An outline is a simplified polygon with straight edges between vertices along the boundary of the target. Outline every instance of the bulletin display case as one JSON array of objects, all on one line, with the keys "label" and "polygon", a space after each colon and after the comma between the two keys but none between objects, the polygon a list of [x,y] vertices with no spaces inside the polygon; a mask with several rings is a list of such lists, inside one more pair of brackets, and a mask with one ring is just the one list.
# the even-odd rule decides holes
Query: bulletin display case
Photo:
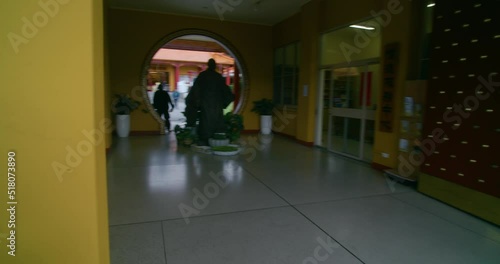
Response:
[{"label": "bulletin display case", "polygon": [[403,105],[399,120],[399,140],[398,167],[394,169],[386,170],[386,173],[394,177],[407,181],[413,182],[417,181],[420,170],[420,166],[424,158],[425,153],[423,153],[422,147],[423,111],[425,105],[427,80],[412,80],[406,82],[403,97]]}]

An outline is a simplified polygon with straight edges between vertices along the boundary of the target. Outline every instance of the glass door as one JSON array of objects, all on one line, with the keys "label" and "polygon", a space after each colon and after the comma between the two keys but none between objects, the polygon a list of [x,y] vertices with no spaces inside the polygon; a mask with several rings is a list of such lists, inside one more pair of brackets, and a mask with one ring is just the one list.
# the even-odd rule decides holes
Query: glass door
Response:
[{"label": "glass door", "polygon": [[329,69],[324,69],[321,71],[322,93],[322,133],[320,145],[331,151],[343,154],[361,160],[371,161],[373,149],[376,102],[377,97],[378,73],[379,68],[378,64],[363,63],[358,66],[346,67],[333,67]]},{"label": "glass door", "polygon": [[322,69],[320,73],[320,81],[321,87],[318,93],[317,106],[317,129],[315,141],[317,145],[326,148],[328,148],[329,119],[330,115],[329,113],[331,106],[330,102],[332,98],[331,94],[333,90],[333,84],[332,73],[333,73],[332,69]]}]

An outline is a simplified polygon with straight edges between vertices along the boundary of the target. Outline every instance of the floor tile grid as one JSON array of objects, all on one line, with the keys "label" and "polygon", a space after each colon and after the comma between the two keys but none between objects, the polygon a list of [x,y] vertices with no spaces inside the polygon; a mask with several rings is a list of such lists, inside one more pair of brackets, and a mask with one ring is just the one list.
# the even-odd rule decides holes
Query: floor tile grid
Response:
[{"label": "floor tile grid", "polygon": [[294,210],[301,215],[317,228],[320,230],[338,244],[345,250],[355,258],[362,263],[365,264],[366,262],[362,260],[357,256],[350,250],[348,248],[338,241],[321,227],[313,221],[282,196],[274,190],[253,174],[245,168],[243,168],[245,171],[259,182],[284,201]]},{"label": "floor tile grid", "polygon": [[[434,216],[443,220],[453,225],[478,235],[495,243],[499,245],[500,245],[500,242],[493,239],[480,233],[468,228],[465,226],[459,224],[439,215],[434,213],[431,211],[416,205],[403,200],[396,197],[397,196],[389,195],[392,198],[403,203],[413,207],[424,212]],[[470,215],[471,217],[475,217],[476,216]],[[437,200],[435,201],[439,202],[441,201]]]},{"label": "floor tile grid", "polygon": [[164,244],[162,244],[165,261],[165,264],[168,264],[168,258],[166,250],[166,244],[165,237],[164,233],[165,234],[163,222],[161,220],[160,224],[161,226],[162,242]]},{"label": "floor tile grid", "polygon": [[[277,206],[262,208],[246,210],[240,210],[228,212],[209,214],[196,216],[192,216],[190,217],[194,219],[196,218],[200,218],[216,216],[228,215],[237,213],[241,213],[259,211],[276,209],[283,208],[292,207],[289,205],[286,205],[282,206]],[[180,217],[178,218],[171,218],[158,220],[150,221],[136,222],[132,223],[116,224],[111,224],[108,226],[112,227],[129,226],[144,224],[155,223],[161,223],[165,222],[174,221],[184,220],[184,218]]]}]

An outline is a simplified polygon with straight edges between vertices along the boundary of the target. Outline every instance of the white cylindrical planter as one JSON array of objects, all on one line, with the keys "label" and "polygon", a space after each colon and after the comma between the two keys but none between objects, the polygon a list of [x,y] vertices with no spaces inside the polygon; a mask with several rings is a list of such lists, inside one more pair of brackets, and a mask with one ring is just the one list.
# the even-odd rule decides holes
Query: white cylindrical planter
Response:
[{"label": "white cylindrical planter", "polygon": [[130,130],[130,115],[117,115],[116,118],[116,128],[118,136],[124,138],[124,137],[128,137]]},{"label": "white cylindrical planter", "polygon": [[260,120],[261,134],[267,135],[272,133],[272,116],[270,115],[262,115],[260,116]]}]

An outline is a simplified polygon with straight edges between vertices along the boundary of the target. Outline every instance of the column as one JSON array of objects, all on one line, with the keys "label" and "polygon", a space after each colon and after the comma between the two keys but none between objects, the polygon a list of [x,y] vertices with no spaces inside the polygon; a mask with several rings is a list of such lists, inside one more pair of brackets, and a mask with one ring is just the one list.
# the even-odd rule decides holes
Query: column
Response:
[{"label": "column", "polygon": [[236,109],[238,105],[240,98],[240,93],[241,95],[240,88],[241,90],[240,85],[239,69],[237,65],[235,63],[234,68],[234,73],[233,84],[234,82],[233,92],[235,96],[234,105],[234,109]]}]

